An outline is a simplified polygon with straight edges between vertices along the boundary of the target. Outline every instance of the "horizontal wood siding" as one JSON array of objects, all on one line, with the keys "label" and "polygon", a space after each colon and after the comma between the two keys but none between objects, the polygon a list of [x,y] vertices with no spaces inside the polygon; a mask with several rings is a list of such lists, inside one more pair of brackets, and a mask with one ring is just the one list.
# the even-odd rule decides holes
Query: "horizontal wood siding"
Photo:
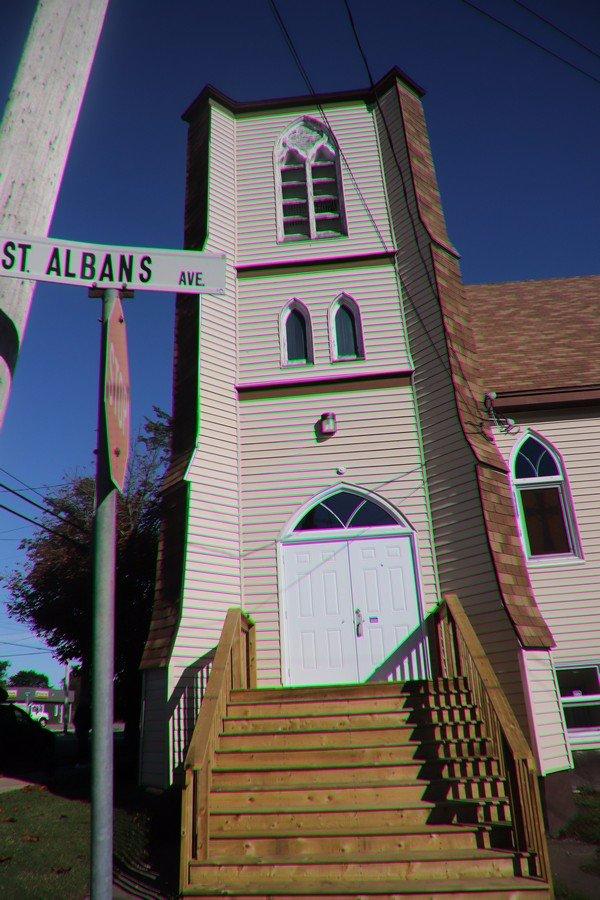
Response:
[{"label": "horizontal wood siding", "polygon": [[557,449],[562,458],[570,490],[576,522],[583,551],[583,558],[565,562],[541,564],[529,562],[528,567],[538,603],[556,641],[553,657],[556,665],[583,662],[600,663],[600,523],[598,516],[598,506],[600,495],[600,465],[598,451],[600,444],[600,420],[596,410],[582,408],[570,411],[540,411],[517,417],[520,433],[513,436],[498,434],[497,441],[507,461],[516,442],[521,440],[526,429],[530,428],[547,440]]},{"label": "horizontal wood siding", "polygon": [[[346,394],[323,391],[321,396],[301,396],[278,399],[242,401],[240,405],[242,448],[242,557],[244,606],[256,622],[259,680],[261,684],[279,684],[281,680],[280,635],[280,608],[278,584],[277,540],[291,517],[320,491],[336,484],[355,485],[375,492],[400,510],[416,530],[425,609],[429,609],[438,598],[413,401],[411,386],[384,389],[370,388]],[[330,439],[317,444],[313,426],[322,412],[330,409],[336,412],[339,432]],[[343,475],[335,473],[338,466],[346,469]]]},{"label": "horizontal wood siding", "polygon": [[[243,278],[238,282],[239,304],[239,375],[241,384],[262,381],[277,381],[348,373],[361,374],[410,367],[410,362],[406,348],[395,271],[392,265],[386,263],[366,268],[326,269],[298,274],[283,273],[269,278]],[[350,294],[359,305],[365,346],[365,359],[331,363],[328,311],[337,296],[343,292]],[[295,297],[302,301],[310,312],[314,351],[314,365],[281,366],[280,313],[289,300]]]},{"label": "horizontal wood siding", "polygon": [[[395,155],[391,149],[384,121],[379,116],[379,136],[395,238],[398,249],[398,266],[402,281],[409,348],[415,367],[414,383],[424,450],[435,541],[435,549],[442,590],[458,594],[493,665],[499,679],[523,728],[528,728],[525,700],[519,666],[519,642],[503,606],[487,538],[477,480],[474,456],[467,442],[458,415],[444,326],[437,292],[430,235],[425,229],[415,197],[413,177],[399,101],[398,90],[394,87],[383,96],[381,103],[387,126],[393,138]],[[424,156],[429,153],[426,132],[423,136]]]},{"label": "horizontal wood siding", "polygon": [[167,693],[167,673],[165,668],[145,670],[143,676],[143,717],[140,741],[140,782],[141,786],[163,788],[167,787],[169,780],[167,768],[168,750]]},{"label": "horizontal wood siding", "polygon": [[326,116],[346,160],[341,159],[343,192],[348,228],[348,236],[277,243],[274,149],[282,133],[292,124],[306,115],[324,121],[317,107],[300,108],[240,115],[237,122],[237,156],[239,264],[282,260],[320,258],[330,255],[347,255],[386,250],[348,172],[348,164],[388,248],[391,242],[376,146],[376,139],[372,114],[363,102],[345,104],[325,104]]},{"label": "horizontal wood siding", "polygon": [[201,300],[199,347],[197,351],[199,363],[198,433],[196,445],[187,474],[189,482],[189,509],[185,555],[183,599],[179,627],[169,666],[170,715],[173,734],[171,766],[181,762],[186,731],[180,727],[182,694],[193,680],[198,659],[217,644],[227,609],[240,603],[239,514],[237,400],[234,388],[236,367],[235,254],[236,248],[235,165],[235,119],[218,105],[211,105],[208,163],[209,179],[207,202],[208,215],[206,251],[224,251],[227,255],[226,292],[224,296],[203,296]]},{"label": "horizontal wood siding", "polygon": [[528,688],[530,704],[531,730],[535,737],[541,774],[545,775],[571,767],[573,764],[561,708],[561,702],[550,653],[546,651],[522,650],[522,672]]}]

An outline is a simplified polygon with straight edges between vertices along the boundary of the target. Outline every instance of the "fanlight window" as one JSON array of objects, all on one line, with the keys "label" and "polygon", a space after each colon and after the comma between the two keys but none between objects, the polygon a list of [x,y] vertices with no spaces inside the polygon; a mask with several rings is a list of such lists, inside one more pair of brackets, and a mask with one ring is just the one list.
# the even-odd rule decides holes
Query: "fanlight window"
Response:
[{"label": "fanlight window", "polygon": [[341,192],[341,178],[337,146],[327,127],[311,119],[305,119],[292,127],[281,140],[276,156],[280,202],[278,212],[280,240],[297,240],[337,236],[346,233]]},{"label": "fanlight window", "polygon": [[312,337],[310,319],[307,309],[298,301],[294,299],[283,312],[282,321],[283,328],[282,337],[282,364],[287,365],[301,365],[313,362],[312,347]]},{"label": "fanlight window", "polygon": [[396,526],[403,523],[374,501],[349,491],[340,491],[317,504],[308,511],[296,526],[294,531],[333,529],[343,529],[361,527]]},{"label": "fanlight window", "polygon": [[550,447],[534,436],[528,436],[519,448],[514,461],[513,475],[526,551],[530,557],[548,557],[578,553],[574,518],[564,474],[559,460]]},{"label": "fanlight window", "polygon": [[359,307],[351,297],[343,295],[334,303],[330,317],[330,324],[333,359],[337,360],[360,359],[364,357],[364,348]]}]

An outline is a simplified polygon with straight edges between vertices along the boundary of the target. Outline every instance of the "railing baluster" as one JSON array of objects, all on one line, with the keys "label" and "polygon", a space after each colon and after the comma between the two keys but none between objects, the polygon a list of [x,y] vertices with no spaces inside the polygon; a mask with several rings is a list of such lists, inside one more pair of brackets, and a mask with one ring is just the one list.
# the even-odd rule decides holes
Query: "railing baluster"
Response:
[{"label": "railing baluster", "polygon": [[210,662],[210,674],[200,678],[200,710],[185,760],[185,781],[182,800],[182,835],[180,873],[181,892],[189,886],[190,861],[194,858],[206,859],[210,858],[209,807],[213,762],[218,740],[222,730],[232,688],[257,686],[255,666],[252,662],[254,651],[254,626],[239,608],[232,608],[227,613],[220,640],[213,658]]},{"label": "railing baluster", "polygon": [[552,892],[550,867],[537,773],[534,757],[469,619],[456,595],[448,594],[436,612],[436,625],[438,645],[443,674],[449,677],[466,676],[475,702],[481,713],[485,729],[499,763],[501,777],[506,777],[513,816],[517,852],[534,854],[538,876],[548,883]]}]

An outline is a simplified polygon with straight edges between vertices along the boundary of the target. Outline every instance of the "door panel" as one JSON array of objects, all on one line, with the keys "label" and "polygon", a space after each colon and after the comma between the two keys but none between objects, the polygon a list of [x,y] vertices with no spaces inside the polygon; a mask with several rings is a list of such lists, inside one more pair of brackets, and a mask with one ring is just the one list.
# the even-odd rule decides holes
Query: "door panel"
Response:
[{"label": "door panel", "polygon": [[286,646],[290,683],[294,685],[353,683],[358,682],[358,671],[347,541],[332,541],[283,546],[284,579],[286,627]]},{"label": "door panel", "polygon": [[[354,609],[360,609],[363,616],[363,635],[356,638],[359,672],[359,680],[364,681],[401,646],[397,655],[401,673],[405,671],[406,664],[402,657],[404,652],[412,661],[415,649],[412,644],[418,648],[418,659],[422,654],[417,590],[410,537],[406,536],[369,539],[356,539],[349,541],[349,555]],[[417,676],[412,674],[407,677],[426,677],[424,672]],[[409,671],[413,671],[415,663],[409,662]]]}]

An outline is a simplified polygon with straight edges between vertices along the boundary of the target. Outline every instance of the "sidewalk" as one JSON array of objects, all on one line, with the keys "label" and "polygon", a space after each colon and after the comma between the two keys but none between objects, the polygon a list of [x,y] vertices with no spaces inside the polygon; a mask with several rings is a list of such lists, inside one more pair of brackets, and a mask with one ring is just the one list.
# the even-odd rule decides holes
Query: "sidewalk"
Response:
[{"label": "sidewalk", "polygon": [[3,793],[20,789],[22,789],[33,784],[34,783],[21,779],[3,775],[0,775],[0,793]]}]

